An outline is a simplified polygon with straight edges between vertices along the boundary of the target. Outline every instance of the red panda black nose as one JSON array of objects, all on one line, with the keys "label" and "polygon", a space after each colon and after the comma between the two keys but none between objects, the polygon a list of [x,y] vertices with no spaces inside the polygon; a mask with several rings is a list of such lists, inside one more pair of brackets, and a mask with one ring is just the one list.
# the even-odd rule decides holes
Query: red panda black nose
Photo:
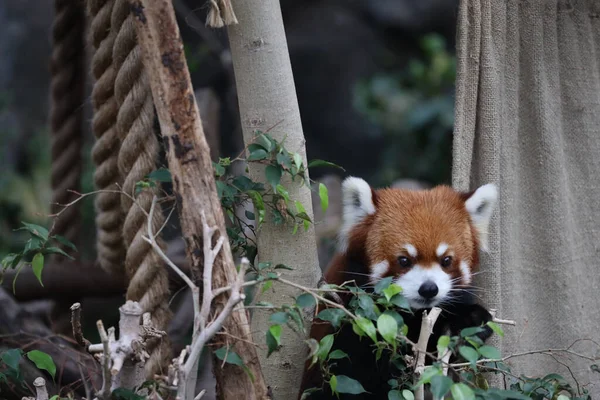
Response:
[{"label": "red panda black nose", "polygon": [[423,298],[430,299],[434,297],[438,294],[438,288],[436,284],[434,282],[430,281],[425,281],[420,287],[418,291],[418,292]]}]

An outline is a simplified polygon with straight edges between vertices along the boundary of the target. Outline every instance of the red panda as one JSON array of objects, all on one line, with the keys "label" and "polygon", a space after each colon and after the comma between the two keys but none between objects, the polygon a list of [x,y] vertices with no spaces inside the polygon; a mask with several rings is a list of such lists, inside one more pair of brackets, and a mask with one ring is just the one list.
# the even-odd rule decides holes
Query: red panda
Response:
[{"label": "red panda", "polygon": [[[447,186],[438,186],[430,190],[373,189],[362,179],[349,176],[342,185],[343,216],[338,241],[338,250],[326,271],[325,281],[330,284],[341,284],[351,280],[367,290],[383,278],[393,277],[393,282],[400,286],[412,310],[421,310],[439,306],[443,311],[435,325],[429,344],[429,351],[434,351],[439,336],[445,334],[457,335],[463,328],[481,326],[492,319],[491,314],[474,300],[474,296],[469,289],[473,276],[479,269],[479,250],[487,250],[488,225],[497,201],[497,190],[494,184],[487,184],[470,193],[460,193]],[[333,348],[345,351],[351,358],[337,361],[331,372],[337,375],[346,375],[360,381],[368,393],[361,395],[333,395],[323,380],[318,367],[306,363],[300,395],[308,388],[323,387],[321,391],[312,394],[308,399],[387,399],[388,380],[393,378],[385,361],[376,362],[371,342],[358,338],[348,323],[337,333]],[[402,314],[411,340],[416,341],[420,332],[421,312]],[[334,331],[328,323],[315,319],[311,328],[310,336],[317,340]],[[493,333],[486,325],[479,336],[484,341]]]}]

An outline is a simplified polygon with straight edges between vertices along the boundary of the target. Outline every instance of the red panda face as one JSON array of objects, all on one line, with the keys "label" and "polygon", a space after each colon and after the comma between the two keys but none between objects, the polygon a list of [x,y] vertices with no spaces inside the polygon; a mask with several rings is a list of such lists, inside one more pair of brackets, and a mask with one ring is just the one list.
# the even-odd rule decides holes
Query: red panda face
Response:
[{"label": "red panda face", "polygon": [[400,286],[411,307],[417,309],[433,307],[451,299],[452,295],[469,285],[473,274],[478,268],[478,250],[487,248],[487,231],[491,215],[497,199],[497,191],[494,185],[484,185],[471,194],[462,194],[446,186],[440,186],[430,190],[420,191],[393,189],[372,190],[364,180],[350,177],[343,182],[344,213],[339,245],[342,253],[362,245],[370,282],[375,283],[385,277],[394,277],[394,282]]}]

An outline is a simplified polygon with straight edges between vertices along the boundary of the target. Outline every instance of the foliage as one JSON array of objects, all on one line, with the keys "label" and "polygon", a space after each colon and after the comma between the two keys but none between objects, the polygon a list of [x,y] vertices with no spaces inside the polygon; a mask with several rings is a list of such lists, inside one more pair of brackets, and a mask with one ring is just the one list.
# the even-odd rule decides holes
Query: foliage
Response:
[{"label": "foliage", "polygon": [[[267,219],[277,225],[288,224],[292,227],[292,234],[296,234],[299,228],[308,230],[312,221],[303,204],[290,197],[286,184],[297,184],[310,186],[311,182],[307,178],[307,169],[300,154],[288,151],[282,142],[276,140],[268,134],[258,131],[254,140],[247,148],[247,158],[238,157],[232,160],[228,158],[221,158],[218,163],[214,163],[217,190],[224,213],[232,224],[227,231],[234,252],[249,259],[253,265],[257,252],[256,243],[253,238]],[[227,173],[234,162],[260,164],[263,168],[264,183],[255,181],[247,176],[234,176]],[[326,210],[329,204],[327,188],[321,184],[318,188],[322,209]],[[311,163],[323,165],[319,159]],[[336,166],[328,162],[328,166]]]},{"label": "foliage", "polygon": [[455,76],[455,59],[445,48],[444,38],[435,34],[431,34],[422,38],[420,42],[423,53],[423,60],[411,60],[406,68],[398,73],[394,72],[377,75],[355,86],[354,100],[356,108],[374,123],[381,126],[386,135],[384,150],[379,162],[378,185],[389,185],[396,179],[408,177],[433,183],[449,182],[451,159],[451,138],[454,116],[454,105],[453,92]]},{"label": "foliage", "polygon": [[4,381],[8,382],[9,377],[14,382],[23,384],[23,378],[21,374],[20,365],[24,356],[36,365],[37,368],[41,371],[46,371],[54,381],[56,373],[56,366],[53,360],[48,354],[38,350],[32,350],[25,353],[20,349],[9,349],[0,353],[0,382]]},{"label": "foliage", "polygon": [[13,288],[19,273],[25,265],[31,265],[34,273],[43,287],[41,275],[44,267],[45,256],[53,254],[63,256],[72,259],[74,258],[64,251],[61,247],[67,248],[76,251],[76,247],[68,240],[62,236],[58,235],[51,235],[48,229],[39,225],[22,222],[22,227],[16,230],[27,232],[30,237],[26,242],[23,249],[19,252],[11,253],[4,257],[0,263],[1,267],[0,274],[9,269],[17,269],[13,282]]}]

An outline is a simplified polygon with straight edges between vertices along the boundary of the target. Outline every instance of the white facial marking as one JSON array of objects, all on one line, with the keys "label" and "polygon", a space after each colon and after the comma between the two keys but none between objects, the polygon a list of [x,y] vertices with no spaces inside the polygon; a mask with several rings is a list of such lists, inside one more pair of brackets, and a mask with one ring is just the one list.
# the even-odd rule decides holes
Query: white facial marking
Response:
[{"label": "white facial marking", "polygon": [[367,182],[362,179],[354,177],[347,177],[342,184],[342,200],[343,206],[342,225],[339,232],[338,239],[338,251],[343,252],[347,251],[349,237],[351,230],[368,215],[375,213],[375,206],[373,201],[371,188]]},{"label": "white facial marking", "polygon": [[436,250],[436,254],[439,258],[440,257],[446,252],[448,248],[448,244],[444,243],[441,243]]},{"label": "white facial marking", "polygon": [[370,270],[370,277],[371,283],[375,284],[376,283],[382,278],[389,269],[389,262],[387,261],[382,261],[375,264],[371,265]]},{"label": "white facial marking", "polygon": [[[415,309],[429,308],[437,305],[447,298],[452,287],[452,277],[443,271],[441,267],[437,264],[429,268],[424,268],[417,264],[408,272],[396,279],[394,283],[402,287],[404,296],[408,301],[411,307]],[[435,283],[438,288],[438,294],[427,303],[424,303],[424,299],[418,292],[422,284],[429,280]]]},{"label": "white facial marking", "polygon": [[459,265],[461,273],[462,273],[464,284],[470,284],[472,278],[469,265],[464,261],[461,261]]},{"label": "white facial marking", "polygon": [[405,249],[411,257],[416,258],[418,254],[416,248],[411,244],[408,243],[403,245]]}]

